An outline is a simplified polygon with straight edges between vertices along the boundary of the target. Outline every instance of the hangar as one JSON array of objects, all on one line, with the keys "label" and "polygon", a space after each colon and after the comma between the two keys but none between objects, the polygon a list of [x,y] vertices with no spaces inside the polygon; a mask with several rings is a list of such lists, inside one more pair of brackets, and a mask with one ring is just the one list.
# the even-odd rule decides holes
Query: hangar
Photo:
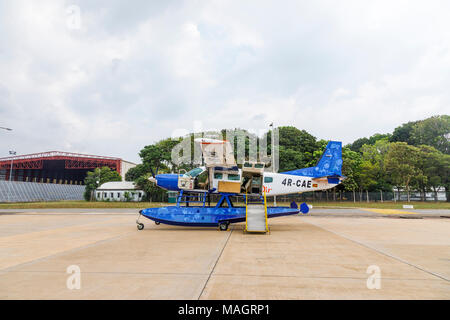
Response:
[{"label": "hangar", "polygon": [[127,171],[137,165],[119,158],[81,154],[57,151],[46,152],[0,158],[0,180],[27,182],[36,182],[45,183],[82,185],[86,176],[88,171],[91,171],[96,168],[106,166],[116,171],[121,175],[123,180]]}]

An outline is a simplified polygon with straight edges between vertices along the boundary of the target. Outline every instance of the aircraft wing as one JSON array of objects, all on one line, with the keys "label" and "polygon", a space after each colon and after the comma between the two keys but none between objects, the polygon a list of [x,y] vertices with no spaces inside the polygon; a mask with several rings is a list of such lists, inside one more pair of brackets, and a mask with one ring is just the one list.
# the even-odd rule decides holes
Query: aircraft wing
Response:
[{"label": "aircraft wing", "polygon": [[230,142],[226,140],[222,140],[206,138],[198,138],[193,141],[200,144],[204,160],[207,167],[220,166],[228,167],[232,167],[236,166],[233,149]]}]

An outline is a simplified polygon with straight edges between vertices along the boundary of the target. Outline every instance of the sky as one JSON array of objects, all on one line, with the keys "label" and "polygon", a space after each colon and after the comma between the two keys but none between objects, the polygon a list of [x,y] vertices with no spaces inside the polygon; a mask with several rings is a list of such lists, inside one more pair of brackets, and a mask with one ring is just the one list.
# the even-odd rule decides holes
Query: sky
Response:
[{"label": "sky", "polygon": [[194,1],[102,0],[40,1],[0,0],[0,127],[11,127],[13,131],[0,130],[0,157],[8,155],[10,149],[22,154],[54,150],[120,157],[133,162],[140,162],[138,154],[143,147],[164,138],[193,131],[228,128],[242,128],[257,132],[267,129],[271,121],[277,126],[289,125],[306,130],[319,139],[332,139],[349,143],[360,137],[391,132],[400,124],[440,114],[450,114],[450,1],[379,0],[375,1],[318,0],[310,1]]}]

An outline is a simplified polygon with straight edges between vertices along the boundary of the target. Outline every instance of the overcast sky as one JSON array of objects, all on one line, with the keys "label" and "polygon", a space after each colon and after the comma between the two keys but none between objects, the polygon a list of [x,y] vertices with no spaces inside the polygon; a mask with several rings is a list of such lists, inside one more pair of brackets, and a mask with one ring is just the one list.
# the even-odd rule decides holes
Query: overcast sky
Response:
[{"label": "overcast sky", "polygon": [[240,127],[255,130],[266,128],[272,120],[277,126],[292,125],[308,131],[320,139],[334,139],[348,143],[360,137],[389,132],[401,123],[450,112],[450,1],[399,1],[316,1],[122,1],[116,0],[90,1],[36,1],[0,0],[0,125],[13,128],[12,133],[0,129],[0,156],[6,156],[11,148],[19,154],[55,150],[115,156],[139,163],[138,152],[146,145],[184,130]]}]

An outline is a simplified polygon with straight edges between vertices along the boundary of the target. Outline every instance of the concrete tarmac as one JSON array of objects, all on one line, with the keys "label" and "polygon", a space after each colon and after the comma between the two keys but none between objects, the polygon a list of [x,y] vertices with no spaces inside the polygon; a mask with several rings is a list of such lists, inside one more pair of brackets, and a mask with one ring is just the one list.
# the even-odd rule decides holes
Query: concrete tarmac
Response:
[{"label": "concrete tarmac", "polygon": [[[269,220],[271,232],[265,235],[243,233],[243,224],[232,225],[229,231],[221,232],[213,228],[191,228],[162,225],[156,226],[152,221],[144,219],[145,229],[141,231],[136,230],[136,209],[106,209],[0,210],[0,299],[323,299],[450,299],[450,227],[450,210],[414,210],[328,209],[314,208],[310,215],[282,217]],[[74,265],[80,268],[80,289],[68,289],[67,282],[71,274],[67,273],[67,268]]]}]

